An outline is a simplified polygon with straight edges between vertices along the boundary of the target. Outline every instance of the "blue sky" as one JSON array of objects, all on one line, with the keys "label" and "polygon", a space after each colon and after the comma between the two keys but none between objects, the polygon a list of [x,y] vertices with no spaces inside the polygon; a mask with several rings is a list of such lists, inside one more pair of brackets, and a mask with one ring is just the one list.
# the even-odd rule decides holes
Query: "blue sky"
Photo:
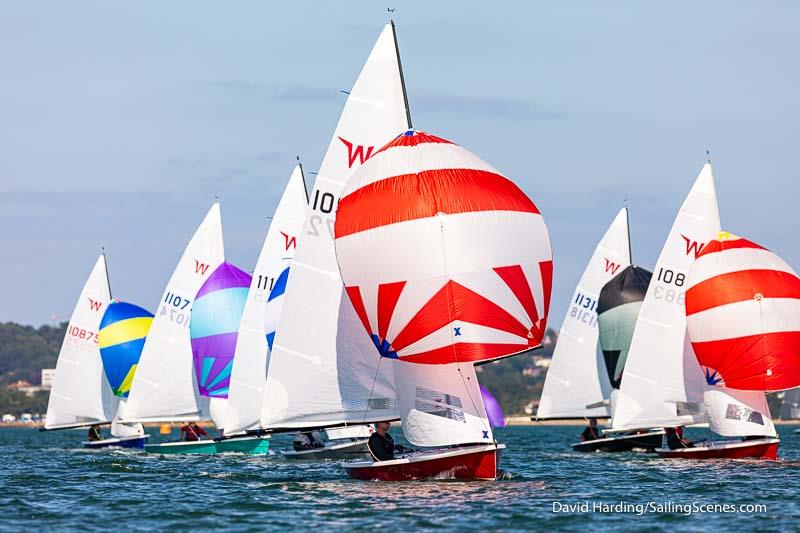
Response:
[{"label": "blue sky", "polygon": [[[251,270],[273,209],[298,153],[309,171],[317,169],[344,103],[339,89],[350,88],[386,18],[385,6],[369,2],[92,2],[4,2],[0,24],[0,273],[3,283],[0,318],[38,325],[68,314],[101,246],[107,246],[113,295],[153,310],[184,246],[216,194],[221,197],[228,259]],[[555,282],[550,325],[558,326],[588,255],[626,197],[631,209],[634,261],[651,268],[676,211],[710,149],[715,168],[723,227],[771,248],[800,268],[800,190],[796,160],[799,111],[797,63],[799,4],[788,2],[522,2],[516,3],[407,1],[393,5],[414,125],[467,146],[520,184],[542,210],[551,232],[555,258]]]}]

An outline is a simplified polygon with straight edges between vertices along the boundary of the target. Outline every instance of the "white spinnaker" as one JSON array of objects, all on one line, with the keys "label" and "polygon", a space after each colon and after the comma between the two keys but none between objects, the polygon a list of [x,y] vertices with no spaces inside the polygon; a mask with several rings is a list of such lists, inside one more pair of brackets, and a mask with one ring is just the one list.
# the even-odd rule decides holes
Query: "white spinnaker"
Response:
[{"label": "white spinnaker", "polygon": [[102,317],[111,300],[106,267],[105,256],[100,254],[81,292],[70,319],[57,361],[55,380],[50,393],[45,425],[46,429],[54,429],[108,422],[113,418],[117,405],[117,399],[113,394],[105,376],[97,342],[97,337]]},{"label": "white spinnaker", "polygon": [[268,356],[268,347],[264,327],[266,303],[275,280],[289,264],[295,252],[297,240],[303,228],[308,202],[302,167],[298,164],[292,172],[271,222],[261,251],[257,261],[238,333],[226,411],[222,426],[226,435],[244,431],[259,424],[265,387]]},{"label": "white spinnaker", "polygon": [[757,436],[775,437],[777,434],[771,417],[766,395],[760,391],[748,391],[717,387],[711,387],[704,394],[705,405],[709,416],[709,426],[712,431],[721,435],[734,437]]},{"label": "white spinnaker", "polygon": [[397,418],[392,364],[380,364],[377,350],[365,332],[344,290],[336,260],[333,238],[334,209],[345,184],[360,164],[397,134],[410,128],[393,25],[386,24],[350,93],[317,177],[302,235],[298,239],[298,250],[292,262],[284,304],[270,359],[261,418],[263,428],[327,427],[348,423],[369,422]]},{"label": "white spinnaker", "polygon": [[711,166],[708,162],[702,169],[679,212],[659,257],[636,324],[622,380],[612,423],[613,429],[627,429],[674,426],[705,422],[706,418],[703,407],[703,393],[706,387],[703,375],[687,337],[684,303],[685,281],[690,267],[703,245],[713,239],[720,230],[715,184]]},{"label": "white spinnaker", "polygon": [[411,363],[397,359],[393,360],[397,385],[397,397],[403,432],[407,440],[415,446],[426,447],[446,446],[475,443],[492,443],[493,436],[482,399],[474,366],[470,363],[453,363],[437,365]]},{"label": "white spinnaker", "polygon": [[622,208],[596,247],[576,288],[559,333],[557,342],[546,377],[536,418],[609,417],[610,406],[586,407],[610,399],[611,388],[602,358],[598,349],[597,300],[604,285],[615,275],[630,265],[630,252],[627,208]]},{"label": "white spinnaker", "polygon": [[224,260],[224,250],[220,210],[219,203],[214,203],[188,244],[163,294],[145,342],[129,395],[125,421],[171,421],[208,419],[208,399],[199,395],[194,372],[189,327],[192,303],[202,284]]}]

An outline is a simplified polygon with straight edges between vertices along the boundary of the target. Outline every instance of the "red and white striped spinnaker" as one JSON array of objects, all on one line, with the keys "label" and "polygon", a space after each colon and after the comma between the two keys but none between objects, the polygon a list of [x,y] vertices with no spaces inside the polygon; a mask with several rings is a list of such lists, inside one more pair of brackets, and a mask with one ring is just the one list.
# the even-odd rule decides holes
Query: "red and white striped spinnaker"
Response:
[{"label": "red and white striped spinnaker", "polygon": [[792,268],[779,256],[757,244],[726,232],[721,232],[717,238],[705,245],[689,271],[685,302],[688,331],[695,354],[704,371],[708,384],[743,390],[776,391],[800,386],[800,279]]},{"label": "red and white striped spinnaker", "polygon": [[538,346],[545,332],[552,281],[552,256],[547,228],[535,204],[514,183],[468,150],[431,134],[408,130],[373,155],[348,183],[338,206],[335,228],[337,257],[346,289],[358,315],[381,355],[409,362],[432,364],[478,362],[503,357]]},{"label": "red and white striped spinnaker", "polygon": [[349,299],[381,357],[389,359],[394,371],[397,403],[406,438],[416,446],[437,446],[494,442],[472,363],[505,357],[538,346],[545,332],[552,280],[552,256],[547,228],[535,204],[511,181],[469,151],[446,140],[409,129],[374,154],[350,179],[339,203],[335,225],[337,259]]}]

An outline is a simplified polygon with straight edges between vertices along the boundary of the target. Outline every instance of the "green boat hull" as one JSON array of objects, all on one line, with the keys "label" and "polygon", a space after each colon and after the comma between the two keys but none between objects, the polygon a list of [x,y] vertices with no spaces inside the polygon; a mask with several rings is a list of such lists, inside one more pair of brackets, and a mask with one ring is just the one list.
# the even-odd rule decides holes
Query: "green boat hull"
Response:
[{"label": "green boat hull", "polygon": [[216,454],[216,442],[212,440],[199,440],[201,441],[183,442],[167,442],[156,444],[149,444],[145,445],[145,452],[164,455],[179,454]]},{"label": "green boat hull", "polygon": [[257,455],[269,453],[270,442],[270,438],[246,437],[244,438],[236,438],[226,439],[216,442],[216,453],[237,453]]},{"label": "green boat hull", "polygon": [[269,454],[270,438],[247,437],[226,439],[219,441],[211,440],[168,442],[145,445],[145,452],[164,455],[177,454],[203,454],[232,453],[251,454],[255,455],[262,454]]}]

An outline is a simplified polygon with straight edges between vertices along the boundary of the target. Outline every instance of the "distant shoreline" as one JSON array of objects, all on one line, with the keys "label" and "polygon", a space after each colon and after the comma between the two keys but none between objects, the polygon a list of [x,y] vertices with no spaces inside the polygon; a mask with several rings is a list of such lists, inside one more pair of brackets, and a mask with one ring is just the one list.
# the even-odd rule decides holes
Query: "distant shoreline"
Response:
[{"label": "distant shoreline", "polygon": [[[517,415],[509,418],[507,422],[507,426],[584,426],[587,421],[580,419],[563,419],[541,420],[536,421],[532,420],[526,415]],[[0,429],[5,428],[25,428],[38,429],[42,426],[37,423],[30,423],[14,422],[12,423],[0,423]],[[800,425],[800,420],[774,420],[774,425],[787,425],[789,426]],[[147,423],[143,426],[150,428],[158,428],[163,424],[155,423]],[[182,426],[182,423],[168,423],[162,425],[167,425],[174,429]],[[202,422],[198,425],[205,427],[214,427],[211,422]],[[598,419],[602,424],[605,419]],[[395,425],[401,425],[397,421]],[[84,428],[73,428],[79,430]]]}]

